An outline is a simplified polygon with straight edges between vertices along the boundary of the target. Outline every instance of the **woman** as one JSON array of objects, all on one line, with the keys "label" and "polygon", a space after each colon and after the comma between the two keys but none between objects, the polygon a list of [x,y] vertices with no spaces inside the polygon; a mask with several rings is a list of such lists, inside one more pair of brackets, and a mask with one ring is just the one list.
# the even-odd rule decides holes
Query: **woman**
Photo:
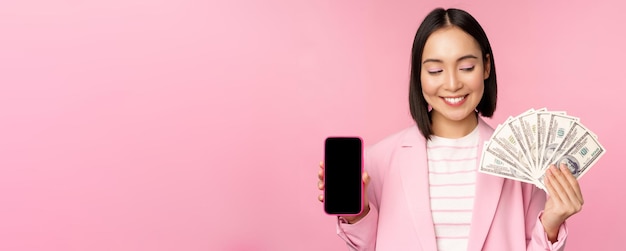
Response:
[{"label": "woman", "polygon": [[[497,88],[495,65],[491,46],[480,24],[466,11],[438,8],[428,14],[418,29],[413,43],[409,97],[411,113],[416,125],[388,137],[367,149],[365,156],[365,171],[362,178],[366,189],[363,212],[359,215],[338,217],[337,229],[340,237],[345,240],[351,250],[425,250],[519,251],[528,250],[563,250],[567,234],[565,220],[582,209],[583,200],[578,182],[565,166],[548,168],[546,185],[550,198],[546,200],[546,193],[532,185],[476,172],[483,144],[494,132],[479,116],[491,117],[496,108]],[[318,187],[323,191],[323,163],[320,163],[319,182]],[[321,194],[318,199],[324,201]]]}]

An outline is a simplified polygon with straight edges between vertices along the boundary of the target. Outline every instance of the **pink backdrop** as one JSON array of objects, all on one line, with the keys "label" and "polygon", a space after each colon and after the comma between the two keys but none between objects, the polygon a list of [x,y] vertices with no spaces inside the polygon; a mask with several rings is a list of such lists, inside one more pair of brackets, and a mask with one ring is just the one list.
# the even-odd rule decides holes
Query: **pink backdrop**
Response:
[{"label": "pink backdrop", "polygon": [[425,13],[437,6],[466,8],[478,18],[492,40],[500,85],[499,108],[490,124],[495,125],[530,108],[562,109],[579,118],[597,134],[609,153],[581,180],[586,201],[584,210],[570,221],[569,250],[613,250],[621,245],[626,220],[624,196],[626,171],[620,163],[625,139],[624,65],[626,37],[622,27],[626,20],[621,1],[515,1],[447,1],[434,2],[370,0],[262,1],[121,0],[82,1],[9,0],[0,2],[0,250],[347,250],[335,233],[333,218],[325,215],[317,199],[316,174],[325,135],[361,135],[368,145],[411,123],[407,102],[409,53],[414,33]]}]

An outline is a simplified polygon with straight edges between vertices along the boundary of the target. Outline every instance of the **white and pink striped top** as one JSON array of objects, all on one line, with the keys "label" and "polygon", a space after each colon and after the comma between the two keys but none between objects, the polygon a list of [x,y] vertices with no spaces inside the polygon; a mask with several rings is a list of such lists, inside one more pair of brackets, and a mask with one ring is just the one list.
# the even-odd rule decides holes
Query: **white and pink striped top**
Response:
[{"label": "white and pink striped top", "polygon": [[469,134],[459,139],[452,139],[433,136],[427,143],[431,208],[437,243],[438,251],[455,251],[467,250],[475,191],[477,154],[479,141],[478,127]]}]

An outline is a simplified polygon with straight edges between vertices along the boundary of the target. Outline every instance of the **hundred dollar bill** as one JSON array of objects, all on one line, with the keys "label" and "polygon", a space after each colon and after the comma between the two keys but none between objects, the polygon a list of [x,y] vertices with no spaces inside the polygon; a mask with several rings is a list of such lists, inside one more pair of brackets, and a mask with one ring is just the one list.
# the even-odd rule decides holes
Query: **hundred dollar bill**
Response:
[{"label": "hundred dollar bill", "polygon": [[[516,167],[509,164],[511,160],[505,161],[497,157],[490,151],[486,151],[482,154],[479,168],[479,172],[485,173],[497,176],[511,179],[519,181],[533,184],[538,185],[529,175],[519,171]],[[485,142],[483,149],[487,149],[489,147],[488,142]]]},{"label": "hundred dollar bill", "polygon": [[[523,156],[515,155],[510,154],[511,150],[507,150],[507,147],[512,149],[512,145],[503,146],[496,140],[497,136],[495,133],[493,138],[492,136],[492,140],[490,140],[485,148],[486,152],[490,153],[495,157],[506,163],[514,169],[524,175],[530,178],[533,177],[529,171],[528,168],[524,167],[520,160],[524,160]],[[501,140],[501,141],[510,143],[510,141],[506,140]]]},{"label": "hundred dollar bill", "polygon": [[537,128],[538,126],[537,135],[537,145],[538,153],[536,165],[536,168],[541,169],[543,168],[542,164],[543,154],[544,147],[547,130],[548,125],[551,114],[548,112],[541,112],[537,114],[538,120]]},{"label": "hundred dollar bill", "polygon": [[566,112],[552,111],[542,111],[537,113],[538,120],[537,121],[537,149],[538,153],[536,161],[536,167],[538,170],[542,170],[546,167],[542,166],[544,156],[544,149],[545,149],[544,145],[546,142],[546,136],[548,131],[548,127],[550,123],[551,115],[554,114],[562,115],[566,115]]},{"label": "hundred dollar bill", "polygon": [[[558,168],[562,163],[566,165],[575,178],[580,179],[598,160],[603,155],[606,153],[605,148],[597,141],[597,137],[589,131],[585,131],[584,135],[577,140],[576,142],[553,162]],[[544,179],[545,173],[537,180],[545,187]]]},{"label": "hundred dollar bill", "polygon": [[[518,166],[520,168],[524,168],[524,172],[530,173],[530,165],[526,156],[526,152],[521,145],[523,143],[519,140],[522,139],[519,131],[514,131],[512,124],[515,119],[510,116],[505,123],[497,127],[494,133],[491,137],[491,141],[490,146],[496,144],[502,148],[507,154],[515,160],[514,166]],[[501,156],[497,156],[501,158]]]},{"label": "hundred dollar bill", "polygon": [[537,170],[538,148],[537,138],[538,132],[538,113],[547,110],[544,108],[540,109],[535,112],[523,115],[519,117],[523,137],[524,137],[526,147],[528,151],[529,156],[528,157],[529,163],[530,161],[531,170]]},{"label": "hundred dollar bill", "polygon": [[[547,166],[549,160],[560,145],[564,139],[566,134],[572,126],[574,122],[578,122],[580,120],[578,118],[560,114],[552,113],[549,120],[542,151],[542,156],[539,170],[545,170]],[[537,177],[543,174],[543,171],[542,171],[535,174]]]},{"label": "hundred dollar bill", "polygon": [[[517,144],[516,143],[518,154],[522,155],[524,159],[523,161],[518,161],[522,164],[528,169],[526,170],[532,171],[533,167],[532,162],[530,156],[531,156],[529,148],[526,143],[525,137],[525,133],[522,128],[522,123],[519,116],[511,120],[507,125],[509,126],[512,133],[516,140]],[[502,132],[506,132],[504,129]]]},{"label": "hundred dollar bill", "polygon": [[480,172],[533,184],[547,191],[543,181],[546,170],[551,164],[565,163],[575,177],[579,178],[589,170],[606,151],[598,142],[596,135],[581,124],[579,118],[569,116],[563,111],[548,111],[544,108],[537,110],[531,109],[516,117],[510,117],[502,124],[498,125],[489,141],[485,143],[481,157],[479,168]]},{"label": "hundred dollar bill", "polygon": [[569,150],[572,145],[585,135],[588,134],[593,137],[595,137],[595,135],[591,133],[588,129],[581,124],[575,120],[570,128],[563,138],[559,145],[551,156],[547,159],[548,163],[554,163],[554,160],[560,156],[566,151]]}]

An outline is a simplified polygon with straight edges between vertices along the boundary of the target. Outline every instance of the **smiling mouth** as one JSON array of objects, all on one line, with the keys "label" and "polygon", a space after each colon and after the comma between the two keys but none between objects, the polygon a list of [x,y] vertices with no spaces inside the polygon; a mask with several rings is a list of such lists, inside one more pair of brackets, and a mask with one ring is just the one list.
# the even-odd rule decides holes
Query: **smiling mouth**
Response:
[{"label": "smiling mouth", "polygon": [[461,103],[467,96],[468,95],[463,95],[465,96],[457,97],[443,97],[446,103],[452,104],[452,105]]}]

